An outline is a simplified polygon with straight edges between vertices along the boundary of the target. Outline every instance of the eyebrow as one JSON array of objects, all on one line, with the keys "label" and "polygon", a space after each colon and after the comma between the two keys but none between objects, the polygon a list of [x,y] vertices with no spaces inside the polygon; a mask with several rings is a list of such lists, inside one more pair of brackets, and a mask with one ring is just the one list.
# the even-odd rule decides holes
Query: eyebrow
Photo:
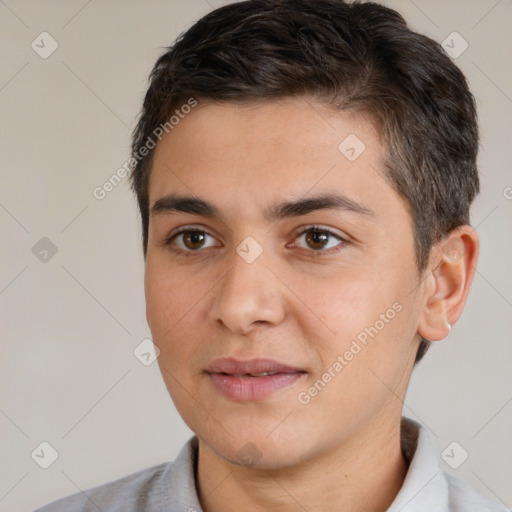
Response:
[{"label": "eyebrow", "polygon": [[[323,210],[338,210],[370,216],[374,216],[374,212],[370,209],[362,205],[342,194],[338,193],[329,193],[317,196],[305,198],[295,201],[289,201],[280,203],[271,207],[264,212],[264,218],[269,221],[273,221],[298,216],[303,216],[316,211]],[[165,214],[182,212],[212,218],[222,218],[220,210],[214,204],[199,198],[191,196],[184,196],[171,193],[156,200],[151,208],[151,215]]]}]

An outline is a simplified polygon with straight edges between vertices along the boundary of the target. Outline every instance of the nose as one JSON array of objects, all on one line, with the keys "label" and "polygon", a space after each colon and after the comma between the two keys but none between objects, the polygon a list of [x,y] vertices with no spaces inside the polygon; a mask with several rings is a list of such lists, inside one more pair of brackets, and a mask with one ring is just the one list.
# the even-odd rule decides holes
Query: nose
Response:
[{"label": "nose", "polygon": [[218,288],[210,313],[211,318],[214,322],[219,323],[232,332],[239,334],[246,334],[260,324],[276,325],[283,321],[285,314],[285,306],[282,285],[275,273],[270,270],[263,262],[262,256],[252,263],[245,262],[235,251],[231,259],[231,267],[222,280]]}]

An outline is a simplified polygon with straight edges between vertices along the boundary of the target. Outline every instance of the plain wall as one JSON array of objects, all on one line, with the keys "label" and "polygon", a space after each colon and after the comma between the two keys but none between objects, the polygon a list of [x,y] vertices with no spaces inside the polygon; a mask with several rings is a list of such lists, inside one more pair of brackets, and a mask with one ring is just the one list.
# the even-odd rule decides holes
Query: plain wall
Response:
[{"label": "plain wall", "polygon": [[[140,228],[136,204],[125,179],[100,201],[92,194],[129,159],[129,137],[139,111],[150,71],[161,50],[199,17],[225,2],[196,0],[152,1],[12,1],[0,3],[0,26],[2,35],[0,79],[1,158],[0,221],[2,232],[2,264],[0,268],[1,354],[0,434],[1,438],[0,511],[29,511],[48,502],[173,458],[192,434],[175,411],[155,363],[145,367],[132,352],[150,332],[146,324],[143,285],[144,264],[140,244]],[[401,12],[412,27],[440,42],[456,30],[470,46],[455,60],[467,76],[478,103],[481,131],[480,165],[482,188],[471,215],[482,244],[477,273],[465,312],[446,340],[435,344],[414,372],[403,413],[429,426],[440,453],[455,440],[469,453],[469,458],[455,471],[440,458],[440,466],[494,499],[512,505],[511,261],[512,157],[510,136],[512,121],[511,39],[512,5],[509,1],[452,1],[398,0],[385,3]],[[35,463],[30,454],[45,440],[58,451],[58,459],[46,470]],[[58,49],[45,60],[30,46],[35,39],[41,53],[52,48],[47,35],[43,46],[38,35],[45,30],[58,42]],[[51,245],[40,238],[47,237],[58,251],[51,257]],[[39,257],[48,257],[44,263],[31,250],[38,243]]]}]

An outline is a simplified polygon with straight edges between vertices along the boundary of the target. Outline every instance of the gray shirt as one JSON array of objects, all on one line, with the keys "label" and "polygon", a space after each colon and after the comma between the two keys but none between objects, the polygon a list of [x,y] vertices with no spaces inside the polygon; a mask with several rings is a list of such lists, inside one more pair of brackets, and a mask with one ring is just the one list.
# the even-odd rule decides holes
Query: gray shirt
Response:
[{"label": "gray shirt", "polygon": [[[184,446],[175,461],[163,463],[137,472],[119,479],[58,500],[39,509],[35,512],[194,512],[202,512],[196,491],[194,469],[197,462],[198,440],[194,435]],[[426,428],[407,418],[402,418],[401,441],[402,451],[408,464],[408,471],[401,489],[387,512],[503,512],[507,511],[506,507],[496,503],[483,496],[463,482],[444,472],[438,467],[437,454]]]}]

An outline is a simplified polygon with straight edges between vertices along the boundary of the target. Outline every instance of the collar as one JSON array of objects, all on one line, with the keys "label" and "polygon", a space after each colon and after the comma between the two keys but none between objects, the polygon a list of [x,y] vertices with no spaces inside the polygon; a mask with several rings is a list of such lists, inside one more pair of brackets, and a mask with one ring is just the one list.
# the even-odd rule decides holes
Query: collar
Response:
[{"label": "collar", "polygon": [[433,510],[440,512],[449,510],[448,504],[449,488],[444,472],[439,468],[436,449],[426,428],[418,423],[408,418],[402,417],[401,422],[401,442],[402,452],[409,467],[402,487],[387,512],[425,512]]}]

